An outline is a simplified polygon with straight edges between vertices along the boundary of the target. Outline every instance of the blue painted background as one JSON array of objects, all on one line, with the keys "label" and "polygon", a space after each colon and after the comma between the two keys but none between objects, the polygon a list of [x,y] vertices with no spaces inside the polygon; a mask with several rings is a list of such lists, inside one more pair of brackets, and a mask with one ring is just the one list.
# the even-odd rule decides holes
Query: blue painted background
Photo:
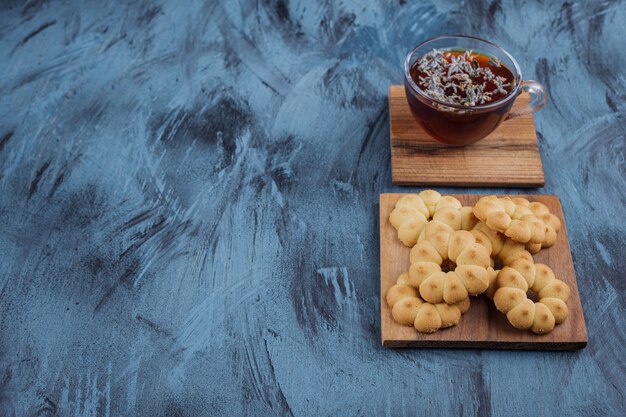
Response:
[{"label": "blue painted background", "polygon": [[[258,1],[52,2],[2,2],[0,14],[0,416],[412,415],[625,415],[625,388],[626,150],[626,3],[622,1],[361,1],[262,0]],[[402,80],[401,63],[410,48],[429,37],[452,33],[474,34],[498,42],[519,59],[525,77],[543,80],[551,95],[547,107],[536,116],[547,186],[537,192],[554,193],[562,199],[589,333],[588,348],[570,353],[489,351],[387,350],[380,347],[378,253],[378,193],[403,190],[390,184],[387,87]],[[485,192],[456,188],[443,192]]]}]

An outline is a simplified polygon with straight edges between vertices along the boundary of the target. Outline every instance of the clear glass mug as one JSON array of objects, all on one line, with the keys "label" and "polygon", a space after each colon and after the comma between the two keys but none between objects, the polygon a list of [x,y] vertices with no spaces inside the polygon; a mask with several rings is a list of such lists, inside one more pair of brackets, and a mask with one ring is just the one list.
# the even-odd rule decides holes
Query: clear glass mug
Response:
[{"label": "clear glass mug", "polygon": [[[525,114],[536,112],[544,106],[547,94],[546,90],[539,82],[531,80],[523,81],[518,63],[507,51],[493,43],[479,38],[459,35],[460,36],[442,36],[423,42],[411,51],[404,62],[405,90],[409,106],[414,117],[429,135],[440,142],[453,146],[461,146],[474,143],[486,137],[504,121]],[[434,49],[443,50],[469,50],[497,58],[510,70],[514,77],[514,83],[511,92],[501,99],[497,101],[471,107],[446,103],[430,97],[415,83],[410,74],[411,67],[421,57]],[[528,92],[531,97],[530,103],[524,108],[511,112],[514,101],[521,92]]]}]

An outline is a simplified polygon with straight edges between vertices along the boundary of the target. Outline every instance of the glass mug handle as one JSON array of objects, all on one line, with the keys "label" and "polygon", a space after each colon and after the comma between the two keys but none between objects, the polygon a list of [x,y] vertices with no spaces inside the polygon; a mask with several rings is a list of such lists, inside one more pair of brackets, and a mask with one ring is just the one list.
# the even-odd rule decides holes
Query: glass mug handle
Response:
[{"label": "glass mug handle", "polygon": [[523,115],[533,113],[544,107],[547,99],[547,92],[543,85],[536,81],[533,80],[521,81],[520,91],[530,93],[530,102],[526,105],[520,108],[515,108],[515,106],[509,114],[506,119],[507,120]]}]

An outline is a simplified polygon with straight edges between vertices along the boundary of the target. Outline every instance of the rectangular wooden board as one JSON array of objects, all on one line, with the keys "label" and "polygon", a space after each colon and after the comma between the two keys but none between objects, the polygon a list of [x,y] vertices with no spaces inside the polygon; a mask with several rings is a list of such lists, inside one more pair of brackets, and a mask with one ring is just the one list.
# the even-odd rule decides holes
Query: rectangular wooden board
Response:
[{"label": "rectangular wooden board", "polygon": [[[392,183],[400,185],[490,186],[511,187],[542,187],[544,183],[544,173],[535,130],[533,115],[523,115],[504,122],[489,136],[474,144],[463,147],[450,147],[432,139],[414,119],[407,102],[404,86],[394,85],[389,88],[389,104],[392,171]],[[528,94],[522,94],[516,100],[513,109],[526,105],[529,101]]]},{"label": "rectangular wooden board", "polygon": [[[380,194],[380,255],[381,277],[381,333],[383,346],[393,348],[403,347],[512,349],[545,350],[571,350],[585,347],[588,340],[581,302],[578,290],[562,209],[558,197],[550,195],[524,195],[528,200],[543,202],[561,221],[563,226],[554,245],[533,255],[535,262],[547,264],[554,272],[557,277],[567,283],[572,291],[567,304],[570,314],[565,322],[556,326],[552,332],[545,335],[538,335],[513,328],[503,314],[498,311],[490,300],[484,295],[472,297],[470,310],[464,315],[457,326],[440,330],[432,334],[420,334],[413,327],[400,325],[393,320],[390,309],[385,300],[387,289],[393,285],[400,274],[407,271],[410,265],[409,256],[410,249],[404,246],[397,238],[397,232],[387,220],[398,199],[405,194]],[[453,195],[464,205],[473,205],[482,195]]]}]

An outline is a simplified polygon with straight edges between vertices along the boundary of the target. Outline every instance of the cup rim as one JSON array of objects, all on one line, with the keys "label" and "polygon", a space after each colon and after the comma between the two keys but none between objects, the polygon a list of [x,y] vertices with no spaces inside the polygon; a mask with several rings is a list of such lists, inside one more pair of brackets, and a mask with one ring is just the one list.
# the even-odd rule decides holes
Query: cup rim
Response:
[{"label": "cup rim", "polygon": [[[426,99],[441,105],[457,109],[462,109],[467,111],[480,110],[486,110],[496,108],[502,106],[517,97],[523,77],[519,65],[513,56],[503,48],[496,44],[487,40],[478,37],[465,35],[444,35],[432,38],[420,43],[409,52],[404,62],[404,73],[405,79],[414,91]],[[459,39],[459,38],[472,40],[482,42],[498,49],[511,60],[517,74],[515,81],[515,86],[507,96],[501,99],[491,103],[473,106],[466,106],[449,103],[436,99],[428,95],[415,83],[410,74],[410,59],[418,49],[431,42],[446,39]]]}]

